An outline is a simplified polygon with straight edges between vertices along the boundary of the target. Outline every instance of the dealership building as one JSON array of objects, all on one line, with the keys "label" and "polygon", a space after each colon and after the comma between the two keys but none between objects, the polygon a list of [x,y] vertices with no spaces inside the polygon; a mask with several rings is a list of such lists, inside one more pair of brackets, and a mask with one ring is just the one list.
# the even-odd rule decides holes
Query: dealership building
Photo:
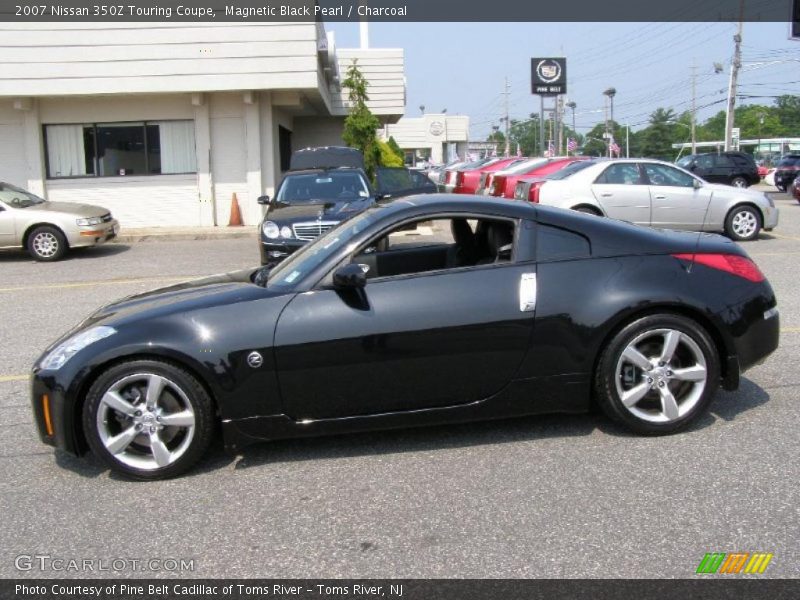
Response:
[{"label": "dealership building", "polygon": [[427,113],[419,117],[405,117],[393,124],[386,124],[379,133],[385,141],[392,137],[404,152],[406,164],[414,164],[423,160],[438,164],[445,163],[465,155],[468,151],[469,129],[469,117],[460,115],[448,115],[444,113]]},{"label": "dealership building", "polygon": [[344,119],[348,110],[347,90],[340,85],[354,59],[369,82],[370,108],[385,126],[396,123],[405,110],[404,50],[370,48],[362,26],[361,48],[340,49],[321,23],[34,23],[4,24],[0,61],[0,180],[21,186],[52,201],[81,202],[101,205],[111,210],[124,227],[228,225],[232,196],[237,198],[245,224],[257,224],[263,212],[255,200],[262,194],[272,195],[293,149],[319,145],[340,145]]}]

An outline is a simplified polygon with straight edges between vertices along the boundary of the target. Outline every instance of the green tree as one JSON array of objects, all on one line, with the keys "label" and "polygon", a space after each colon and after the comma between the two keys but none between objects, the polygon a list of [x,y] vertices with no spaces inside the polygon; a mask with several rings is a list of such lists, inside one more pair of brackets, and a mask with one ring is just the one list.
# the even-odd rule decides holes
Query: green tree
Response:
[{"label": "green tree", "polygon": [[390,144],[381,140],[377,140],[377,145],[379,149],[380,157],[379,162],[380,166],[387,167],[400,167],[404,166],[404,160],[402,156],[397,154],[392,148]]},{"label": "green tree", "polygon": [[[387,142],[390,149],[395,153],[397,157],[399,157],[402,163],[404,160],[405,154],[396,141],[391,135]],[[383,166],[388,166],[387,164]]]},{"label": "green tree", "polygon": [[380,163],[380,153],[376,132],[380,125],[380,121],[372,113],[366,104],[369,99],[367,92],[368,82],[357,66],[357,59],[354,59],[346,74],[346,78],[342,82],[342,86],[348,89],[348,97],[351,104],[349,113],[344,122],[343,141],[350,147],[356,148],[363,153],[366,171],[369,178],[374,181],[375,169]]}]

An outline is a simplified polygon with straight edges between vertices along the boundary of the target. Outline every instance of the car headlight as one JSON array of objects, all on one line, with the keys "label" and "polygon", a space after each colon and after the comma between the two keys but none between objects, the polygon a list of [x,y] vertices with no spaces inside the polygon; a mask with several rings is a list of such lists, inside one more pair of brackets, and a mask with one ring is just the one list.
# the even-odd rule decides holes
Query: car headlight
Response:
[{"label": "car headlight", "polygon": [[272,239],[278,238],[280,235],[280,229],[277,224],[271,221],[265,221],[262,226],[262,231],[265,237]]},{"label": "car headlight", "polygon": [[286,226],[282,226],[280,230],[280,235],[284,238],[291,238],[293,237],[293,233],[290,227]]},{"label": "car headlight", "polygon": [[76,220],[77,226],[89,226],[98,225],[102,223],[102,217],[93,217],[91,218],[81,218]]},{"label": "car headlight", "polygon": [[106,326],[96,326],[83,331],[69,338],[57,346],[47,354],[40,364],[41,368],[47,370],[56,370],[60,368],[79,351],[93,343],[110,336],[117,332],[114,328]]}]

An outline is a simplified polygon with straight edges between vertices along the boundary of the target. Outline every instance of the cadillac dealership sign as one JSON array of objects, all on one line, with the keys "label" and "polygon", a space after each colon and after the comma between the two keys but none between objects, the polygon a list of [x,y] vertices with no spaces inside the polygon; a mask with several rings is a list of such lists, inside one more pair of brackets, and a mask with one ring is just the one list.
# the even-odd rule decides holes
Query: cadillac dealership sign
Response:
[{"label": "cadillac dealership sign", "polygon": [[566,93],[566,58],[531,58],[532,76],[532,93],[543,95],[554,95]]}]

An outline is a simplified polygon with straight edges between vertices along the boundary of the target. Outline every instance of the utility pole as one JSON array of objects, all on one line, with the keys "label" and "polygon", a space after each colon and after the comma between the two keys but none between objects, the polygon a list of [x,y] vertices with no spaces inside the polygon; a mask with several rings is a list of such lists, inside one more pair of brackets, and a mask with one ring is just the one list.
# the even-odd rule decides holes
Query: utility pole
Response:
[{"label": "utility pole", "polygon": [[724,151],[730,151],[732,148],[732,131],[734,124],[734,116],[738,77],[738,73],[741,66],[741,46],[743,26],[744,6],[744,0],[740,0],[740,16],[737,33],[734,37],[735,46],[733,59],[731,67],[729,84],[728,97],[726,116],[725,139]]},{"label": "utility pole", "polygon": [[505,155],[506,157],[510,156],[510,146],[509,131],[510,127],[509,116],[509,97],[510,93],[509,88],[508,77],[505,77],[505,84],[503,93],[505,97],[505,114],[504,118],[505,124]]},{"label": "utility pole", "polygon": [[564,155],[563,148],[563,127],[564,105],[564,100],[562,95],[559,95],[557,101],[557,111],[558,119],[557,117],[558,131],[558,148],[557,155],[560,156]]},{"label": "utility pole", "polygon": [[692,95],[691,104],[691,134],[692,154],[696,154],[696,72],[697,68],[695,59],[693,59],[693,63],[691,69],[692,73],[691,80],[691,91]]}]

